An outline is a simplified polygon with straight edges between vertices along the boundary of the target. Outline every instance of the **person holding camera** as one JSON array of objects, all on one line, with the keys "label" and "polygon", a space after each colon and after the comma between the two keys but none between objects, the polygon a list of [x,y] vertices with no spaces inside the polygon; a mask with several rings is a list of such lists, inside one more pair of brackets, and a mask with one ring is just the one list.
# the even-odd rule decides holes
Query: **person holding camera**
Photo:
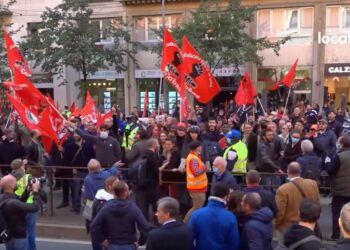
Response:
[{"label": "person holding camera", "polygon": [[[26,190],[25,195],[19,198],[15,193],[18,188],[18,183],[16,179],[13,175],[10,174],[3,177],[0,182],[0,186],[4,193],[0,200],[1,204],[1,211],[5,220],[11,236],[10,240],[6,244],[6,250],[14,250],[33,249],[28,247],[27,232],[27,221],[26,219],[29,214],[36,214],[39,210],[39,196],[38,192],[40,188],[40,182],[34,179],[33,178],[32,184],[29,189]],[[31,197],[31,203],[28,203],[28,197],[29,193]]]},{"label": "person holding camera", "polygon": [[[11,175],[15,177],[17,181],[17,188],[13,193],[28,204],[33,204],[34,199],[33,194],[28,195],[28,191],[31,189],[35,182],[41,182],[29,174],[26,174],[25,170],[25,166],[28,162],[26,160],[16,159],[11,162],[11,168],[12,170]],[[35,241],[36,235],[36,231],[37,211],[27,214],[25,219],[26,221],[26,227],[28,243],[28,250],[36,250],[36,245]]]}]

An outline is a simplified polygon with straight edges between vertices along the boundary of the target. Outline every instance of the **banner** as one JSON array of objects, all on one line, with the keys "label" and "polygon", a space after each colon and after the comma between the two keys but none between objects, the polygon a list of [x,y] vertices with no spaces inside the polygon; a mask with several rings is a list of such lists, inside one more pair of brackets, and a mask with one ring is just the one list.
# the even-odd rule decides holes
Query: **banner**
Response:
[{"label": "banner", "polygon": [[198,101],[205,104],[212,100],[221,90],[221,89],[216,79],[210,69],[201,57],[199,53],[195,50],[188,40],[186,36],[184,36],[183,41],[182,53],[183,61],[182,74],[182,82],[184,85],[186,90],[190,92]]},{"label": "banner", "polygon": [[95,108],[95,101],[90,94],[89,89],[87,92],[85,105],[83,109],[81,110],[80,114],[82,118],[86,122],[90,122],[97,123],[98,121],[99,113]]},{"label": "banner", "polygon": [[297,59],[291,68],[288,72],[280,82],[287,86],[289,88],[291,88],[293,84],[296,74],[296,70],[298,62],[298,59]]},{"label": "banner", "polygon": [[235,101],[237,106],[246,105],[254,105],[255,103],[255,98],[257,95],[254,85],[252,81],[248,72],[245,72],[244,76],[241,80],[238,90],[235,97]]}]

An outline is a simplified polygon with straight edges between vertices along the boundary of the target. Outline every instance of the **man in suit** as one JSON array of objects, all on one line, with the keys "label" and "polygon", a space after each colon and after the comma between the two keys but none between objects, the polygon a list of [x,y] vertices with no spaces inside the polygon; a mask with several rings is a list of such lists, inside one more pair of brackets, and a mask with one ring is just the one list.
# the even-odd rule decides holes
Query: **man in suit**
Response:
[{"label": "man in suit", "polygon": [[147,245],[146,250],[190,250],[194,249],[194,241],[192,228],[190,226],[176,220],[179,214],[179,204],[177,200],[173,198],[169,197],[164,197],[158,201],[158,205],[156,214],[158,221],[162,226],[161,228],[151,231],[148,236]]},{"label": "man in suit", "polygon": [[301,171],[300,163],[293,162],[288,165],[287,173],[289,182],[279,187],[276,194],[277,215],[276,220],[276,228],[279,233],[278,237],[281,242],[282,238],[282,234],[286,231],[285,230],[294,224],[298,223],[300,219],[299,216],[299,207],[303,199],[308,198],[320,205],[320,196],[317,183],[313,180],[300,177]]}]

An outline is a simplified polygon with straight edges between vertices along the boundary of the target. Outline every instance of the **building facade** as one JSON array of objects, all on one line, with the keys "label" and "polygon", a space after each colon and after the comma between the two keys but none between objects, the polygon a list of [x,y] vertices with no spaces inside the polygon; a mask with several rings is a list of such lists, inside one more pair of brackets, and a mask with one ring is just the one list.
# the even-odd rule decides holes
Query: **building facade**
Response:
[{"label": "building facade", "polygon": [[[237,68],[227,67],[217,68],[215,72],[223,91],[213,100],[214,104],[233,98],[238,84],[234,75],[243,74],[245,70],[249,71],[260,93],[268,92],[271,88],[291,66],[295,60],[300,60],[296,76],[295,98],[305,98],[315,103],[322,105],[324,100],[331,99],[335,101],[336,106],[341,106],[342,99],[350,102],[350,54],[346,52],[350,51],[350,1],[337,0],[290,0],[282,2],[275,0],[243,0],[242,4],[257,5],[254,22],[249,25],[249,34],[254,37],[267,37],[272,40],[280,39],[288,35],[292,38],[280,49],[280,55],[276,56],[272,50],[266,50],[259,53],[264,57],[263,65],[258,67],[248,63]],[[169,84],[163,83],[162,74],[159,68],[160,58],[148,51],[139,51],[136,56],[137,64],[130,58],[126,58],[128,65],[127,72],[118,73],[112,70],[102,70],[89,77],[88,88],[92,88],[101,108],[107,110],[112,103],[117,103],[128,112],[135,106],[142,108],[145,90],[149,91],[149,100],[150,110],[155,109],[159,102],[159,90],[164,94],[165,108],[169,110],[178,98],[176,91]],[[162,27],[162,6],[160,0],[92,0],[90,5],[94,12],[92,21],[101,28],[108,23],[122,19],[128,25],[133,40],[141,43],[146,46],[152,46],[161,41],[152,30]],[[17,0],[16,4],[11,7],[12,15],[11,20],[15,28],[22,26],[21,32],[17,33],[15,39],[19,39],[33,28],[35,23],[40,22],[40,15],[46,7],[53,7],[61,2],[57,0]],[[73,83],[79,79],[79,74],[68,67],[64,73],[68,84],[61,86],[58,80],[51,76],[38,71],[34,72],[33,80],[39,88],[52,94],[61,107],[70,103],[78,98],[78,90]],[[199,1],[165,1],[166,13],[165,24],[169,28],[191,20],[191,12],[197,9],[199,5]]]}]

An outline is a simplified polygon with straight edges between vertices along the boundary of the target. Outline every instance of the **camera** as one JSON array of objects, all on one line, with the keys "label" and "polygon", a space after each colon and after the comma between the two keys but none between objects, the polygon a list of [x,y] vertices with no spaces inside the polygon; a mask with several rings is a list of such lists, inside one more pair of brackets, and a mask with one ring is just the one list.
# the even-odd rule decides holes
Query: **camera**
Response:
[{"label": "camera", "polygon": [[31,185],[34,184],[37,180],[39,181],[41,185],[45,183],[46,183],[46,178],[44,177],[36,178],[32,176],[31,177],[30,175],[28,180],[29,186],[33,186]]}]

